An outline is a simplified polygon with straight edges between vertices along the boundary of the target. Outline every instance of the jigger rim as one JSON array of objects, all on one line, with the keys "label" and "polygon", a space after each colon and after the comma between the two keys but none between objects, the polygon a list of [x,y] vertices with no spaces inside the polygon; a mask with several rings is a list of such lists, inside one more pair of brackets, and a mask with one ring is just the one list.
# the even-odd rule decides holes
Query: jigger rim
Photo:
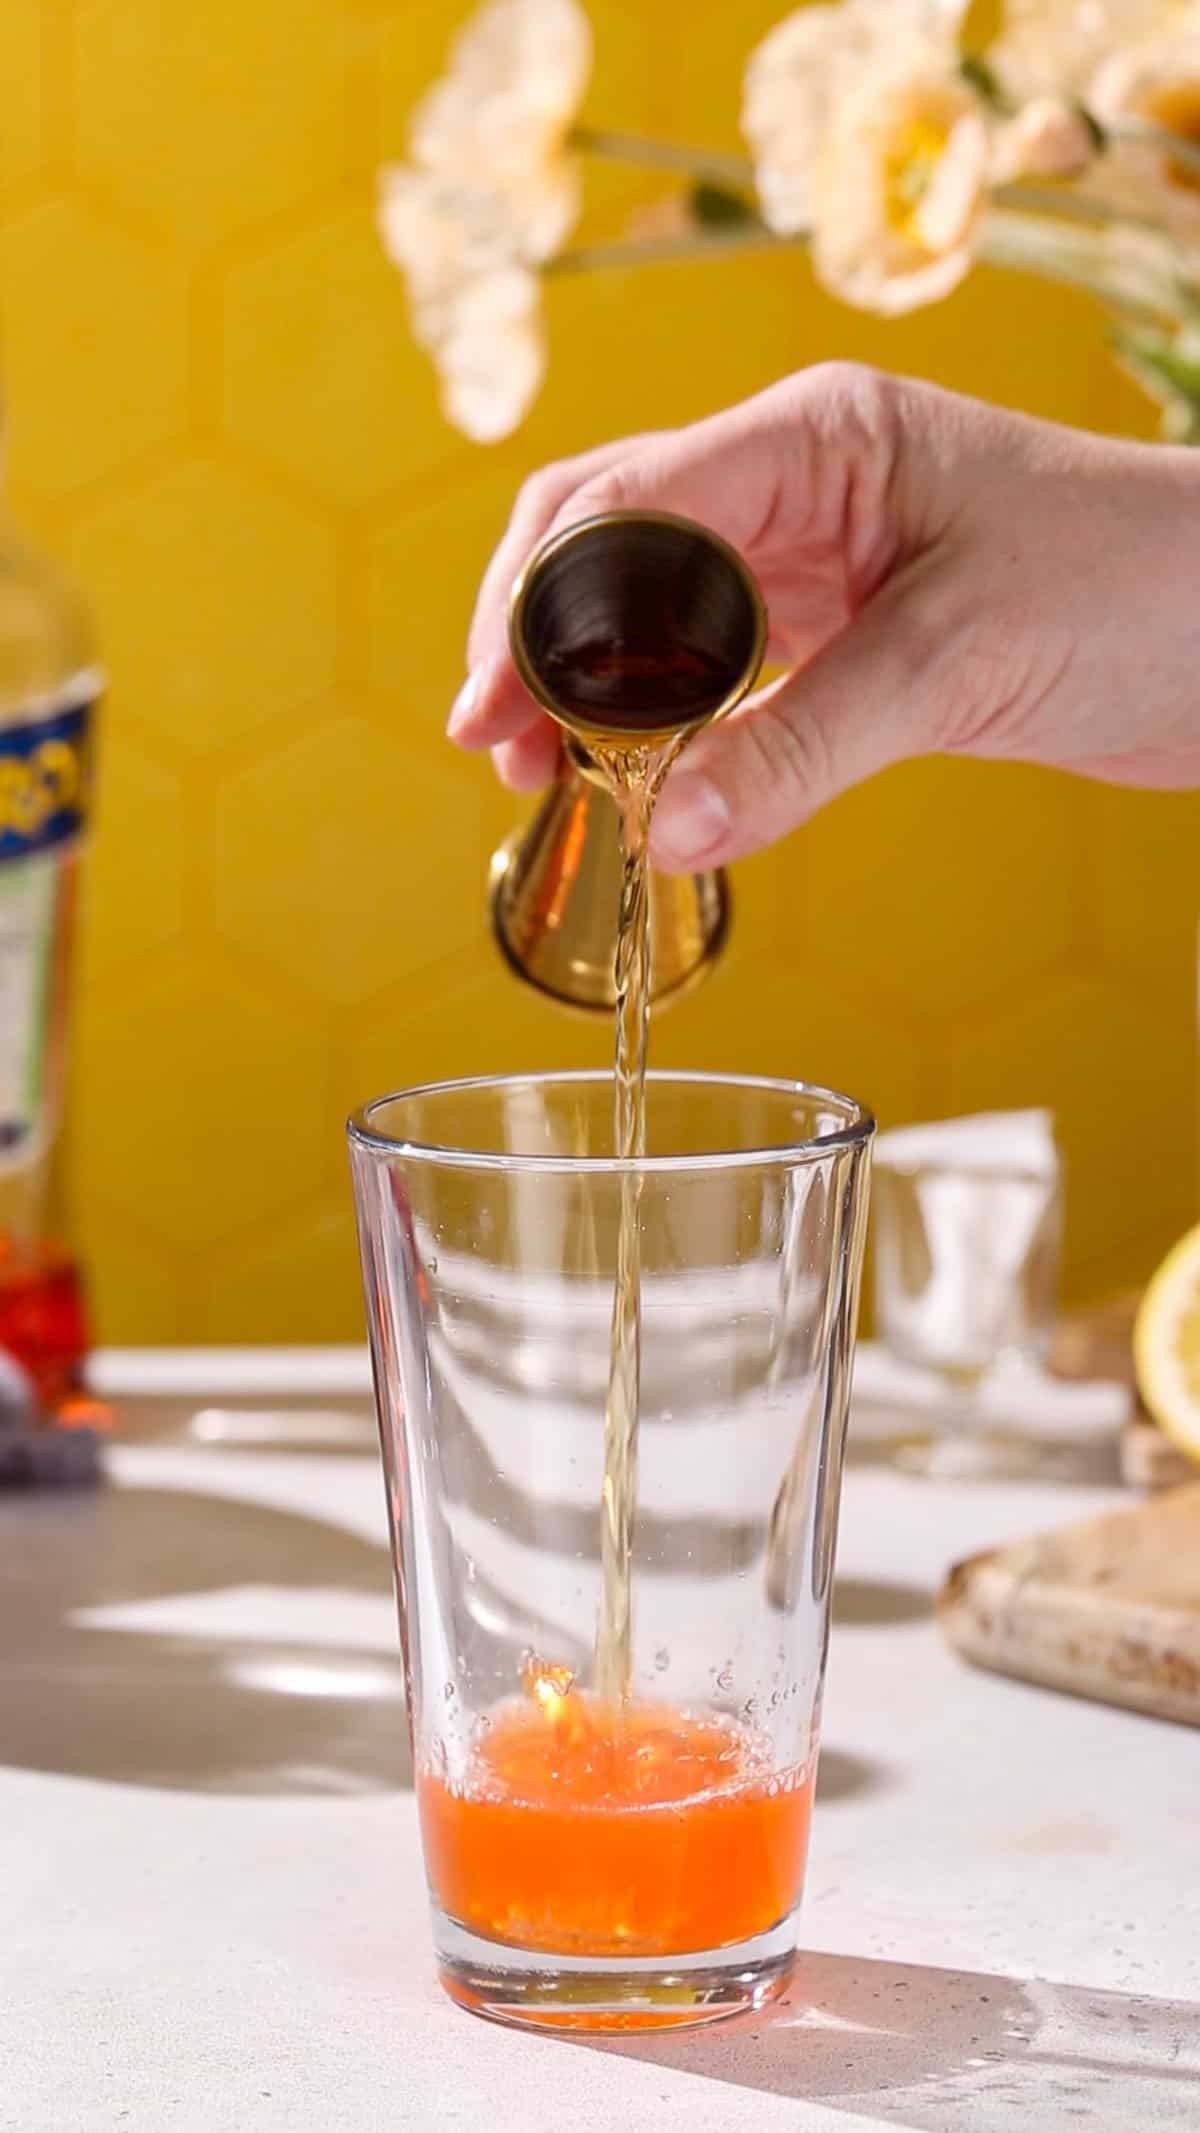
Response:
[{"label": "jigger rim", "polygon": [[382,1156],[474,1170],[526,1174],[676,1176],[768,1168],[788,1168],[821,1161],[840,1151],[869,1148],[877,1126],[872,1113],[856,1099],[823,1086],[792,1079],[741,1073],[659,1069],[646,1072],[646,1086],[706,1087],[757,1092],[828,1110],[843,1121],[827,1130],[746,1148],[716,1148],[692,1154],[625,1157],[512,1153],[390,1134],[373,1124],[373,1117],[393,1104],[422,1099],[464,1096],[486,1091],[542,1090],[584,1086],[611,1087],[611,1070],[585,1069],[542,1072],[491,1074],[419,1083],[372,1099],[352,1111],[345,1128],[352,1147]]},{"label": "jigger rim", "polygon": [[526,690],[559,726],[582,741],[595,740],[602,730],[600,720],[585,718],[563,706],[545,686],[527,650],[523,619],[530,590],[541,570],[564,550],[604,526],[633,523],[670,527],[707,546],[721,558],[738,581],[746,597],[752,621],[751,642],[740,673],[724,697],[701,717],[665,723],[663,727],[618,736],[621,740],[643,745],[663,740],[683,728],[690,735],[724,717],[746,697],[756,681],[766,653],[769,625],[765,602],[754,573],[734,545],[711,527],[686,515],[659,509],[627,507],[592,514],[545,537],[529,554],[513,582],[508,605],[508,644],[515,668]]}]

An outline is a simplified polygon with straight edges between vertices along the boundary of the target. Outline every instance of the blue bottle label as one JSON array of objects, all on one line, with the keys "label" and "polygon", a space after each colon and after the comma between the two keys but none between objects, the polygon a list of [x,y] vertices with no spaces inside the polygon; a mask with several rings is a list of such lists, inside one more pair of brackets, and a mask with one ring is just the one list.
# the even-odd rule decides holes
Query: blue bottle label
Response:
[{"label": "blue bottle label", "polygon": [[92,769],[92,702],[76,700],[49,714],[0,729],[0,862],[29,857],[69,842],[79,834],[89,811]]},{"label": "blue bottle label", "polygon": [[92,706],[96,689],[81,680],[59,708],[0,730],[0,1177],[38,1163],[57,1126],[66,994],[64,959],[68,869],[89,812],[92,774]]}]

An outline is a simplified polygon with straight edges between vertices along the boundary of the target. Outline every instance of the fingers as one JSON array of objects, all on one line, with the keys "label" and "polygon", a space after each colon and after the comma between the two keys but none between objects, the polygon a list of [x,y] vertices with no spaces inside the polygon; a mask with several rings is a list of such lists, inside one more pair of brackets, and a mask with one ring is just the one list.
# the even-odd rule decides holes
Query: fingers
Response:
[{"label": "fingers", "polygon": [[558,731],[549,719],[539,719],[538,723],[516,736],[497,745],[492,751],[494,767],[502,782],[512,790],[520,792],[536,792],[548,785],[557,773],[561,751],[561,739]]},{"label": "fingers", "polygon": [[945,708],[965,667],[960,636],[952,624],[930,626],[928,601],[914,595],[909,573],[901,573],[808,665],[761,693],[728,720],[700,735],[685,753],[660,794],[651,831],[651,857],[662,870],[680,873],[720,864],[757,850],[789,832],[841,792],[902,757],[934,747],[945,724]]},{"label": "fingers", "polygon": [[453,703],[447,723],[447,735],[457,746],[470,750],[496,746],[515,737],[538,724],[549,724],[520,682],[508,656],[500,655],[477,665],[468,676]]}]

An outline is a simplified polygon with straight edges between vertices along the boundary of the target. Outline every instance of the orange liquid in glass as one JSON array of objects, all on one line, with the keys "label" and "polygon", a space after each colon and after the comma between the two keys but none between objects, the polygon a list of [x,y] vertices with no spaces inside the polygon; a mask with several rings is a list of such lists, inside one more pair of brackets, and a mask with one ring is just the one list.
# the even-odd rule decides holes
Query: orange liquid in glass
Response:
[{"label": "orange liquid in glass", "polygon": [[801,1887],[811,1808],[811,1774],[772,1772],[754,1735],[715,1715],[696,1717],[651,1702],[617,1708],[580,1693],[546,1694],[543,1686],[535,1703],[502,1705],[476,1740],[464,1780],[454,1784],[428,1771],[417,1780],[427,1870],[437,1902],[447,1914],[480,1936],[543,1952],[599,1956],[657,1956],[701,1951],[744,1940],[774,1926],[795,1904]]}]

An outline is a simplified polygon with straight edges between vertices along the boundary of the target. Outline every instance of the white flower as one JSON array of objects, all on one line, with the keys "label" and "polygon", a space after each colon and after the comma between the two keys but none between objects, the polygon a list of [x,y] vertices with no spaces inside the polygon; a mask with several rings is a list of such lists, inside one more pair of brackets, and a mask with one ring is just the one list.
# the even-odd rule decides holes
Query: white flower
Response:
[{"label": "white flower", "polygon": [[897,34],[919,33],[952,64],[955,37],[967,0],[835,0],[835,4],[806,5],[777,24],[751,56],[744,80],[741,123],[755,162],[756,183],[765,222],[780,236],[805,232],[811,222],[815,170],[828,129],[840,102],[877,59],[887,54]]},{"label": "white flower", "polygon": [[1096,158],[1097,140],[1078,105],[1053,97],[1035,97],[999,130],[992,177],[1001,181],[1023,178],[1061,179],[1081,175]]},{"label": "white flower", "polygon": [[385,251],[406,276],[413,335],[433,358],[441,381],[443,407],[450,421],[476,442],[492,441],[511,432],[524,417],[542,379],[544,356],[538,276],[520,257],[519,223],[505,197],[481,186],[415,169],[393,169],[382,174],[378,217]]},{"label": "white flower", "polygon": [[902,46],[866,76],[835,110],[815,175],[813,195],[813,258],[816,273],[830,290],[852,304],[891,316],[943,297],[969,271],[978,221],[985,203],[991,156],[990,131],[977,96],[918,35],[906,51]]},{"label": "white flower", "polygon": [[447,72],[418,104],[410,125],[410,163],[381,173],[378,212],[383,247],[406,278],[415,338],[435,359],[447,418],[476,441],[492,441],[516,428],[535,395],[545,367],[537,266],[558,250],[579,214],[579,177],[568,136],[591,68],[590,28],[577,0],[488,0],[454,41]]},{"label": "white flower", "polygon": [[[1087,92],[1088,105],[1102,125],[1118,135],[1122,126],[1141,127],[1177,137],[1200,155],[1200,19],[1196,12],[1109,59],[1098,71]],[[1104,196],[1160,221],[1165,227],[1193,231],[1200,227],[1200,169],[1155,141],[1115,138],[1105,164]]]},{"label": "white flower", "polygon": [[1154,31],[1173,11],[1169,0],[1005,0],[1001,33],[988,49],[988,59],[1004,89],[1021,99],[1041,94],[1080,92],[1109,54]]},{"label": "white flower", "polygon": [[568,135],[587,84],[591,62],[591,35],[587,19],[576,0],[488,0],[453,42],[447,74],[428,91],[410,121],[409,144],[413,162],[431,172],[484,186],[520,203],[521,235],[528,259],[544,259],[560,245],[578,215],[578,174],[568,148]]},{"label": "white flower", "polygon": [[530,269],[511,265],[475,279],[466,286],[453,310],[436,352],[446,418],[471,440],[480,443],[493,442],[511,433],[527,413],[541,383],[545,367],[545,350],[538,278]]},{"label": "white flower", "polygon": [[806,231],[811,222],[814,169],[833,103],[875,48],[879,31],[868,10],[848,4],[806,6],[778,23],[752,55],[745,74],[741,122],[755,162],[756,183],[765,222],[780,236]]}]

